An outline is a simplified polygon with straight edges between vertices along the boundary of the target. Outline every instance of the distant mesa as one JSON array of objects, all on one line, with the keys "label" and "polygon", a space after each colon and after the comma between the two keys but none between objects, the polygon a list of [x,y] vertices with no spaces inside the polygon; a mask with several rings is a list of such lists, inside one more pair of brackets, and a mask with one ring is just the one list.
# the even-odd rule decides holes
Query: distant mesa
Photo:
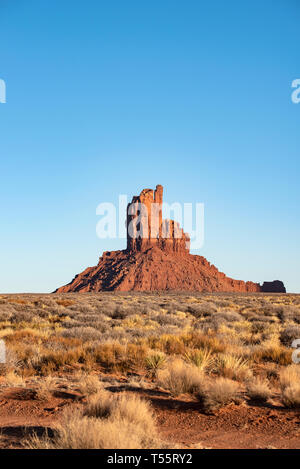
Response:
[{"label": "distant mesa", "polygon": [[[143,189],[139,196],[134,196],[127,208],[127,250],[104,252],[96,266],[88,268],[77,276],[68,284],[57,289],[57,293],[70,292],[130,291],[167,291],[234,292],[259,292],[282,293],[286,292],[284,285],[281,281],[264,282],[262,286],[258,283],[247,281],[235,280],[228,277],[211,264],[202,256],[190,254],[190,236],[182,230],[176,221],[162,219],[163,188],[161,185],[157,185],[155,190],[149,189]],[[146,208],[145,217],[141,208]]]},{"label": "distant mesa", "polygon": [[286,293],[286,289],[283,282],[278,280],[273,280],[275,281],[268,282],[264,282],[261,288],[262,293],[263,292],[278,293]]}]

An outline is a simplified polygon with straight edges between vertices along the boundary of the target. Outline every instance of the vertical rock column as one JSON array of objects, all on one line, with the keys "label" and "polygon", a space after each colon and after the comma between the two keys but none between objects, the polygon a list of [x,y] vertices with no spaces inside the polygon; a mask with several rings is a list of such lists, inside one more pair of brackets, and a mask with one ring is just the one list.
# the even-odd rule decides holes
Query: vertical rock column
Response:
[{"label": "vertical rock column", "polygon": [[132,251],[143,251],[152,246],[158,246],[161,250],[170,251],[185,253],[189,253],[189,235],[185,234],[176,221],[162,219],[163,190],[163,186],[157,185],[155,191],[151,189],[143,189],[139,196],[134,196],[131,203],[127,207],[127,250]]},{"label": "vertical rock column", "polygon": [[156,205],[155,213],[157,213],[158,220],[156,220],[156,224],[158,227],[158,236],[156,236],[156,238],[161,239],[162,235],[162,214],[163,194],[163,186],[161,185],[157,185],[154,194],[154,203],[158,205]]}]

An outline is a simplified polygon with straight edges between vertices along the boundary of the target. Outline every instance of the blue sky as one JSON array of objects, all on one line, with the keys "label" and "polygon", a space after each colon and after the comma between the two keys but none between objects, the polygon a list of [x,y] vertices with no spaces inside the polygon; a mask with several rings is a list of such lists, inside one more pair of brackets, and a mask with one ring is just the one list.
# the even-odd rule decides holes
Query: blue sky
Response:
[{"label": "blue sky", "polygon": [[0,163],[1,177],[0,292],[49,292],[71,280],[75,274],[96,263],[103,251],[125,248],[125,240],[99,240],[96,235],[96,206],[103,201],[117,202],[119,194],[135,195],[143,188],[164,184],[166,202],[201,202],[205,203],[205,244],[196,254],[203,255],[228,275],[238,279],[257,281],[282,279],[290,292],[300,292],[299,143],[300,106],[291,102],[291,82],[300,76],[300,3],[296,0],[230,0],[226,1],[175,0],[129,1],[0,0],[0,76],[7,84],[7,104],[0,104]]}]

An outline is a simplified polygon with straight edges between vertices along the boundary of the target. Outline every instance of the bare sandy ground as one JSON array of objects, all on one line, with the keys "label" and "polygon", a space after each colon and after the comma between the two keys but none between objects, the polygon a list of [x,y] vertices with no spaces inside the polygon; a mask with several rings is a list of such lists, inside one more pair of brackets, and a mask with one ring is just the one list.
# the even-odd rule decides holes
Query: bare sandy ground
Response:
[{"label": "bare sandy ground", "polygon": [[[154,409],[159,433],[162,439],[182,448],[213,448],[258,449],[269,448],[300,449],[300,410],[285,409],[275,399],[268,407],[255,405],[249,401],[239,405],[231,405],[213,414],[204,414],[200,404],[186,396],[176,399],[161,390],[153,390],[149,391],[133,389],[132,392],[137,392],[151,401]],[[57,391],[50,401],[40,401],[35,399],[34,392],[27,389],[7,388],[0,393],[0,427],[1,433],[0,448],[23,448],[26,438],[31,434],[43,435],[46,431],[51,436],[65,408],[71,406],[76,407],[81,406],[85,399],[78,393],[65,390]],[[122,391],[122,384],[118,390],[116,386],[114,391]]]}]

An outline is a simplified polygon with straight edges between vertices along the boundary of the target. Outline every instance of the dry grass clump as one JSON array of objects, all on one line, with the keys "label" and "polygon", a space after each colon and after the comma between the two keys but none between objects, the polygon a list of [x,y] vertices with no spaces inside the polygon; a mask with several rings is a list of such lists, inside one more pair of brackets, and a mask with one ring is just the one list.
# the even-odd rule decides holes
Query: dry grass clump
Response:
[{"label": "dry grass clump", "polygon": [[300,366],[296,364],[293,364],[282,369],[280,373],[280,385],[282,390],[286,389],[286,388],[291,386],[300,385]]},{"label": "dry grass clump", "polygon": [[23,387],[25,386],[25,382],[23,378],[17,374],[16,373],[15,371],[9,371],[5,376],[5,381],[8,386],[15,387]]},{"label": "dry grass clump", "polygon": [[276,344],[267,344],[260,345],[258,349],[255,349],[252,355],[252,359],[257,363],[266,362],[272,362],[281,365],[286,366],[291,364],[292,362],[291,358],[292,354],[292,350],[288,349],[283,346]]},{"label": "dry grass clump", "polygon": [[103,387],[102,383],[97,376],[85,374],[81,374],[77,377],[78,381],[77,385],[78,389],[83,395],[87,395],[87,396],[98,393]]},{"label": "dry grass clump", "polygon": [[176,396],[180,394],[189,393],[194,393],[204,386],[204,374],[196,366],[187,364],[187,363],[180,359],[175,359],[168,364],[165,369],[158,371],[158,382],[160,386],[170,391],[172,395]]},{"label": "dry grass clump", "polygon": [[112,415],[113,412],[116,405],[116,400],[111,393],[103,389],[103,390],[98,392],[98,393],[91,396],[89,398],[83,412],[85,416],[99,418],[106,418]]},{"label": "dry grass clump", "polygon": [[[103,401],[96,400],[96,395],[91,398],[93,404],[91,407],[91,400],[87,405],[84,416],[81,411],[73,412],[66,412],[61,423],[55,432],[54,438],[44,437],[40,438],[35,435],[26,442],[26,446],[33,449],[137,449],[166,448],[166,446],[158,439],[152,414],[149,404],[135,396],[124,395],[119,397],[106,396],[107,400],[107,412],[103,412]],[[98,407],[94,406],[98,401]],[[102,412],[98,412],[101,407]]]},{"label": "dry grass clump", "polygon": [[134,394],[123,393],[117,396],[117,400],[112,416],[115,419],[122,421],[124,420],[133,424],[139,426],[144,429],[145,433],[150,434],[153,432],[155,435],[155,426],[154,415],[150,403]]},{"label": "dry grass clump", "polygon": [[299,365],[294,364],[287,367],[281,371],[280,376],[280,381],[282,396],[281,394],[283,404],[287,407],[292,408],[300,408],[300,369]]},{"label": "dry grass clump", "polygon": [[195,349],[197,350],[193,350],[186,352],[185,357],[186,360],[190,363],[196,366],[199,370],[204,371],[209,370],[212,366],[214,361],[212,355],[211,351],[206,349]]},{"label": "dry grass clump", "polygon": [[214,364],[214,371],[219,375],[225,378],[234,379],[234,380],[243,381],[251,378],[252,372],[248,361],[240,357],[234,355],[226,354],[221,354],[216,356]]},{"label": "dry grass clump", "polygon": [[150,435],[146,435],[142,428],[131,424],[127,421],[109,420],[104,420],[86,417],[79,415],[71,415],[63,421],[56,431],[53,440],[48,437],[40,438],[36,436],[31,437],[27,442],[26,446],[31,449],[136,449],[159,448],[160,446],[156,439]]},{"label": "dry grass clump", "polygon": [[282,330],[280,334],[280,339],[282,343],[283,344],[289,347],[293,346],[292,345],[292,342],[296,339],[300,339],[300,325],[290,324],[292,325],[289,325],[283,329]]},{"label": "dry grass clump", "polygon": [[17,355],[13,350],[6,348],[5,355],[5,363],[0,362],[0,375],[6,375],[10,372],[15,372],[20,368],[21,362]]},{"label": "dry grass clump", "polygon": [[36,399],[43,400],[50,400],[56,384],[56,379],[50,376],[48,376],[40,380],[38,386],[36,390]]},{"label": "dry grass clump", "polygon": [[282,391],[282,401],[285,407],[292,408],[300,408],[300,384],[297,384],[289,386]]},{"label": "dry grass clump", "polygon": [[231,403],[240,403],[239,392],[239,387],[237,383],[227,378],[220,377],[215,379],[208,382],[205,389],[198,394],[198,398],[202,401],[204,409],[210,412],[215,411]]},{"label": "dry grass clump", "polygon": [[256,377],[251,381],[247,384],[247,394],[249,398],[255,401],[262,403],[266,403],[272,396],[272,392],[269,386],[268,380],[264,380]]},{"label": "dry grass clump", "polygon": [[125,420],[130,423],[142,427],[146,431],[152,433],[155,429],[153,412],[149,402],[140,398],[136,394],[122,393],[117,395],[109,393],[108,391],[103,391],[89,398],[83,414],[88,417],[105,418],[112,418],[121,421]]},{"label": "dry grass clump", "polygon": [[59,299],[57,300],[56,301],[57,305],[60,305],[65,307],[72,306],[75,302],[73,300],[65,299]]},{"label": "dry grass clump", "polygon": [[187,311],[197,318],[205,317],[209,316],[215,312],[216,312],[217,309],[214,303],[204,302],[202,303],[194,303],[190,305],[187,307]]}]

